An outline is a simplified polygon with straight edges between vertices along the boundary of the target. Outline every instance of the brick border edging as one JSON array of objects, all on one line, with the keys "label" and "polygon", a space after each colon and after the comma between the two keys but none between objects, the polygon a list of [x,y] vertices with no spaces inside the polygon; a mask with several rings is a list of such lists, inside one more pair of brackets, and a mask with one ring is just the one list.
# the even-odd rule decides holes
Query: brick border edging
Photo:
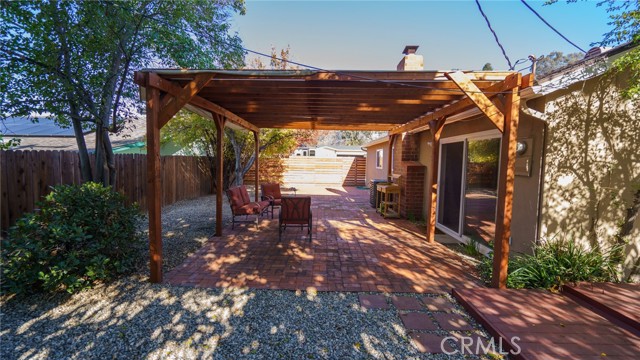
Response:
[{"label": "brick border edging", "polygon": [[566,285],[562,287],[562,293],[565,294],[579,304],[586,305],[589,310],[601,316],[615,324],[633,333],[640,338],[640,323],[630,318],[626,315],[610,307],[596,299],[591,297],[584,293],[576,289],[577,286]]},{"label": "brick border edging", "polygon": [[[474,319],[482,325],[494,338],[497,337],[501,338],[503,342],[502,343],[506,350],[510,352],[515,350],[513,346],[504,334],[492,326],[490,321],[476,308],[464,299],[464,296],[456,289],[452,289],[451,292],[452,295]],[[516,360],[528,360],[528,358],[523,355],[522,348],[521,351],[518,355],[508,355]]]}]

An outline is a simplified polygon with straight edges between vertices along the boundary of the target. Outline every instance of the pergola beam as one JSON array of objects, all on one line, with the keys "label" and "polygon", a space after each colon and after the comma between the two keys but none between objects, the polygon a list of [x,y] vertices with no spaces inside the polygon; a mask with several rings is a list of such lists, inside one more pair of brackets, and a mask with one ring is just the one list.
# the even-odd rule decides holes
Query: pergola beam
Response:
[{"label": "pergola beam", "polygon": [[448,73],[445,76],[454,82],[476,106],[479,109],[491,120],[501,133],[504,131],[504,116],[500,109],[475,85],[467,75],[460,71],[456,72]]},{"label": "pergola beam", "polygon": [[204,88],[213,77],[213,74],[202,73],[195,75],[193,80],[184,86],[182,88],[180,92],[176,94],[168,94],[170,97],[161,109],[158,120],[159,126],[161,128],[180,110],[195,97],[202,88]]},{"label": "pergola beam", "polygon": [[[203,109],[222,116],[228,121],[251,131],[258,131],[259,128],[219,105],[211,102],[195,94],[188,103],[192,105]],[[182,87],[172,81],[164,79],[155,73],[147,73],[148,79],[148,86],[156,88],[173,96],[177,96],[182,92]]]},{"label": "pergola beam", "polygon": [[[447,105],[435,111],[422,115],[415,119],[405,124],[390,130],[390,134],[397,134],[411,131],[415,129],[427,126],[431,121],[436,120],[442,117],[447,117],[463,111],[476,105],[474,101],[467,97],[455,102]],[[512,89],[519,86],[520,82],[520,73],[508,75],[503,81],[482,90],[490,99],[498,94]],[[513,77],[518,77],[516,82]]]}]

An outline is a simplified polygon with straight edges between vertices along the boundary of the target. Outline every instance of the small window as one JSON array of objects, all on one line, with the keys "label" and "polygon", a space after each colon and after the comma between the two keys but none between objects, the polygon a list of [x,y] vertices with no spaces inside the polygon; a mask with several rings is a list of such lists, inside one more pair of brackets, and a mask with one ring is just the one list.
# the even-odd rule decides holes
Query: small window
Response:
[{"label": "small window", "polygon": [[383,167],[383,149],[379,149],[377,150],[376,151],[376,168],[378,169],[382,169]]},{"label": "small window", "polygon": [[309,152],[309,156],[316,156],[316,154],[315,150],[310,150]]},{"label": "small window", "polygon": [[303,156],[307,156],[307,151],[303,151]]}]

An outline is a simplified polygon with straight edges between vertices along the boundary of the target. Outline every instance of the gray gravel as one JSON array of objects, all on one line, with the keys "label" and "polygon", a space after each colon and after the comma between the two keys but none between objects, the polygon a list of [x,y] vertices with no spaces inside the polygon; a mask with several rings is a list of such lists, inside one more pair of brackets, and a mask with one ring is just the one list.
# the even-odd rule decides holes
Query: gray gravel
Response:
[{"label": "gray gravel", "polygon": [[[236,359],[456,359],[463,357],[419,353],[412,344],[395,308],[387,310],[366,310],[360,307],[357,293],[326,293],[239,289],[209,289],[182,287],[148,283],[146,269],[138,274],[70,296],[59,295],[52,297],[42,295],[19,299],[1,299],[0,338],[0,359],[191,359],[195,358]],[[207,197],[172,205],[164,209],[163,222],[165,238],[164,247],[168,270],[177,265],[206,240],[214,227],[213,211],[214,198]],[[485,335],[476,324],[476,333]],[[472,321],[459,307],[459,311]]]}]

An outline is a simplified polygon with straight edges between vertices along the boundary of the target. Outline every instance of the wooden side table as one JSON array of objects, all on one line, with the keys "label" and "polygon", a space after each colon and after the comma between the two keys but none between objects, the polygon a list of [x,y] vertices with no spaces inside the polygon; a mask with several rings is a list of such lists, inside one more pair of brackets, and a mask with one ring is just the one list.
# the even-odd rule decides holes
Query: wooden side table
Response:
[{"label": "wooden side table", "polygon": [[387,185],[378,185],[377,187],[381,201],[379,211],[385,218],[395,217],[396,218],[400,217],[399,209],[400,187],[394,184]]}]

